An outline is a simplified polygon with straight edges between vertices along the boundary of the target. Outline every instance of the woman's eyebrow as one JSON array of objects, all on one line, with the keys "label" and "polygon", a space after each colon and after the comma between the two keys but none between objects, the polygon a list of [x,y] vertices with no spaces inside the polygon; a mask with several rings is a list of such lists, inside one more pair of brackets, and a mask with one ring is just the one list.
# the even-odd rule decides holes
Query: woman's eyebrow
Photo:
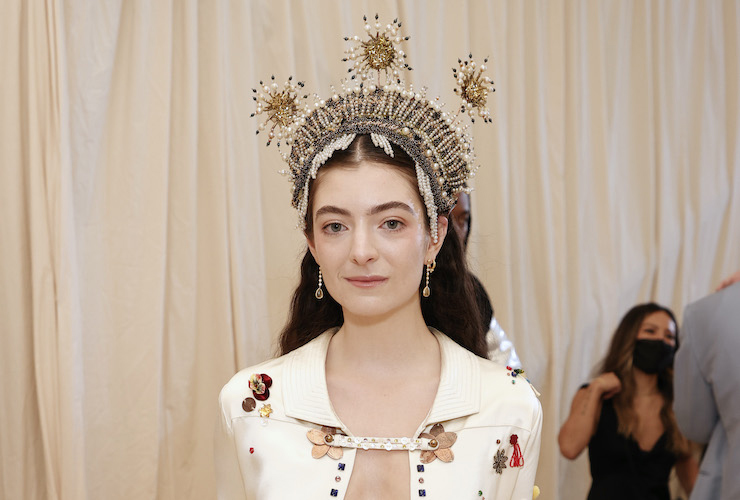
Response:
[{"label": "woman's eyebrow", "polygon": [[335,206],[330,205],[326,205],[318,209],[315,215],[317,217],[326,214],[333,214],[347,216],[351,215],[348,210]]},{"label": "woman's eyebrow", "polygon": [[390,201],[373,207],[369,210],[368,215],[374,215],[383,212],[387,210],[395,209],[399,209],[404,210],[408,212],[413,215],[416,215],[416,211],[412,207],[405,203],[398,201]]}]

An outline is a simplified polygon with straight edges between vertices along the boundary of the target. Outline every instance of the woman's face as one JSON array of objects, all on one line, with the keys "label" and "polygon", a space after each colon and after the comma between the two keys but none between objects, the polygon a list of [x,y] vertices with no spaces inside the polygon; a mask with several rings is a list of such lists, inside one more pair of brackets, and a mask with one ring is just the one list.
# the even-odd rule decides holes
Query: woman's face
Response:
[{"label": "woman's face", "polygon": [[396,168],[378,163],[363,162],[356,166],[345,168],[341,164],[320,172],[312,202],[313,234],[308,240],[309,248],[321,269],[325,285],[332,296],[342,307],[345,315],[370,316],[388,315],[405,307],[418,307],[419,298],[418,290],[425,264],[435,258],[446,234],[447,219],[440,216],[438,224],[439,237],[437,245],[432,242],[426,223],[426,214],[416,186]]},{"label": "woman's face", "polygon": [[638,332],[637,340],[645,339],[646,340],[661,340],[670,346],[675,346],[676,338],[676,325],[669,315],[662,311],[657,311],[646,316],[643,321]]}]

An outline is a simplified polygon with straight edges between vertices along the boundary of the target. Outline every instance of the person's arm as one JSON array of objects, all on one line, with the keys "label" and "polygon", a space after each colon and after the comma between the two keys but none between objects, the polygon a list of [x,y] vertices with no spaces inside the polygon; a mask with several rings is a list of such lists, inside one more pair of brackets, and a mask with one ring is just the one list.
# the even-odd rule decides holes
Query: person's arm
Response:
[{"label": "person's arm", "polygon": [[678,459],[675,466],[678,479],[682,487],[687,494],[690,494],[693,489],[699,470],[699,465],[693,454],[690,453]]},{"label": "person's arm", "polygon": [[570,413],[568,418],[561,428],[558,437],[558,443],[562,455],[571,460],[577,458],[587,446],[596,429],[601,409],[601,400],[609,398],[621,391],[621,383],[614,373],[609,372],[602,374],[596,378],[586,387],[579,390],[573,400]]},{"label": "person's arm", "polygon": [[231,423],[225,415],[219,396],[219,406],[221,410],[218,414],[218,420],[215,437],[215,459],[217,494],[218,500],[244,500],[248,499],[240,469],[237,451]]},{"label": "person's arm", "polygon": [[683,435],[690,440],[702,444],[708,443],[719,417],[711,386],[707,381],[702,371],[702,367],[693,350],[693,343],[699,330],[691,314],[691,305],[685,312],[683,332],[684,342],[677,351],[674,363],[674,397],[673,408],[676,420]]}]

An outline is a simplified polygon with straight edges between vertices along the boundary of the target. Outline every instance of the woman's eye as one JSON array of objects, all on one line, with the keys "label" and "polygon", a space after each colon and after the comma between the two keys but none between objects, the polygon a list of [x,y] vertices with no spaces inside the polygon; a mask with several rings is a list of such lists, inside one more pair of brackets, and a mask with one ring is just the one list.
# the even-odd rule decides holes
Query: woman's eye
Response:
[{"label": "woman's eye", "polygon": [[402,223],[400,221],[396,220],[390,220],[385,222],[386,229],[395,230],[400,228]]},{"label": "woman's eye", "polygon": [[325,226],[325,229],[332,233],[336,233],[342,231],[343,227],[343,225],[337,222],[335,222],[329,224]]}]

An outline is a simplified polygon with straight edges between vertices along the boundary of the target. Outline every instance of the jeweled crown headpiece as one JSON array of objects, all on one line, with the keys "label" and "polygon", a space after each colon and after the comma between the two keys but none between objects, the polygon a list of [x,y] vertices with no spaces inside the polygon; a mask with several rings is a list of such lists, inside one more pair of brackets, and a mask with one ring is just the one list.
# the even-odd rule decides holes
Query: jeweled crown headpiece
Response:
[{"label": "jeweled crown headpiece", "polygon": [[260,82],[260,89],[253,89],[257,110],[252,116],[267,113],[267,120],[259,125],[258,134],[269,126],[267,146],[276,138],[278,147],[284,144],[291,152],[280,151],[289,168],[280,172],[288,175],[292,183],[292,203],[299,213],[299,227],[305,228],[310,181],[316,177],[319,168],[339,149],[346,149],[358,134],[369,134],[374,144],[393,158],[392,143],[405,151],[414,160],[419,190],[426,207],[433,239],[437,242],[437,216],[453,209],[459,192],[470,192],[467,182],[475,173],[475,157],[466,124],[460,123],[460,115],[468,112],[472,122],[474,112],[486,122],[490,122],[490,113],[486,106],[488,91],[494,91],[491,79],[485,75],[487,58],[478,68],[471,55],[465,60],[458,59],[458,68],[452,68],[458,87],[455,92],[463,101],[454,116],[444,111],[438,98],[427,100],[425,87],[417,93],[411,85],[407,88],[401,76],[404,70],[412,70],[405,61],[406,55],[398,46],[409,38],[400,36],[401,23],[397,19],[382,30],[376,14],[374,26],[364,17],[369,38],[364,41],[358,36],[344,38],[356,43],[347,50],[345,60],[353,65],[348,71],[355,74],[341,84],[341,93],[332,87],[332,96],[325,100],[314,94],[312,103],[303,93],[304,83],[294,81],[292,77],[280,88],[273,75],[271,83]]}]

